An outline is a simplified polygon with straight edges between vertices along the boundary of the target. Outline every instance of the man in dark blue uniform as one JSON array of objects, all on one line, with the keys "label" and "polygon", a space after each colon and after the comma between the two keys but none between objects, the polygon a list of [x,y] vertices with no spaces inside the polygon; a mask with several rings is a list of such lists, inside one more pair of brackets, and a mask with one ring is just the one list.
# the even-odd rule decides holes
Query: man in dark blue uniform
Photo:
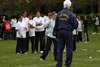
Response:
[{"label": "man in dark blue uniform", "polygon": [[65,0],[63,4],[64,4],[64,9],[58,13],[56,20],[56,23],[54,28],[53,35],[57,37],[57,63],[56,67],[62,67],[62,59],[63,51],[66,43],[67,52],[66,56],[67,54],[65,65],[65,67],[71,67],[73,52],[73,36],[72,32],[74,28],[75,30],[78,26],[78,23],[75,17],[72,12],[69,11],[69,10],[71,6],[71,1],[69,0]]}]

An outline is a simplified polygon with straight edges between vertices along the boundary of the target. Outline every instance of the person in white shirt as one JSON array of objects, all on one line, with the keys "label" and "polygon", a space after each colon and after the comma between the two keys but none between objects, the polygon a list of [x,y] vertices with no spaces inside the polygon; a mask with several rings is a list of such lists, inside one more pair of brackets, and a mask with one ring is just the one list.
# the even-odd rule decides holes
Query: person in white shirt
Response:
[{"label": "person in white shirt", "polygon": [[15,40],[16,40],[16,28],[15,30],[17,21],[18,20],[14,17],[16,16],[12,16],[11,22],[12,26],[11,32],[12,34],[12,39]]},{"label": "person in white shirt", "polygon": [[28,16],[29,20],[29,29],[28,27],[29,31],[29,36],[31,40],[31,43],[32,53],[36,52],[35,51],[35,27],[36,27],[35,23],[32,19],[32,15],[31,14]]},{"label": "person in white shirt", "polygon": [[[49,11],[48,16],[44,16],[44,23],[47,23],[50,19],[50,17],[52,13],[50,12]],[[47,25],[45,35],[49,34],[48,33],[48,27]]]},{"label": "person in white shirt", "polygon": [[21,54],[19,53],[25,54],[25,42],[26,36],[27,26],[23,23],[22,18],[23,18],[21,14],[18,19],[18,22],[16,26],[17,34],[17,41],[16,50],[16,54]]},{"label": "person in white shirt", "polygon": [[[44,16],[44,23],[47,23],[50,19],[50,15],[53,13],[49,12],[48,11],[48,16]],[[47,41],[48,27],[48,24],[45,28],[45,45]]]},{"label": "person in white shirt", "polygon": [[57,14],[56,13],[52,13],[51,17],[54,18],[50,20],[45,24],[48,25],[48,31],[47,38],[47,42],[42,55],[40,58],[40,60],[45,60],[49,52],[52,42],[54,43],[54,59],[56,62],[57,56],[57,45],[56,38],[57,37],[53,36],[52,32],[53,34],[53,28],[54,30],[56,16]]},{"label": "person in white shirt", "polygon": [[91,34],[97,34],[95,33],[99,34],[98,25],[99,27],[99,17],[97,16],[93,19],[94,21],[94,32]]},{"label": "person in white shirt", "polygon": [[82,42],[82,37],[83,25],[82,21],[80,17],[81,16],[77,16],[77,20],[79,25],[78,26],[78,33],[77,38],[77,42]]},{"label": "person in white shirt", "polygon": [[35,47],[37,53],[38,51],[38,47],[39,41],[40,39],[40,52],[43,53],[43,51],[45,44],[45,34],[44,30],[45,30],[43,26],[42,28],[40,27],[44,25],[44,19],[40,16],[40,12],[39,11],[36,13],[36,17],[33,18],[34,23],[35,21],[36,26],[35,35],[36,33],[35,40]]},{"label": "person in white shirt", "polygon": [[[78,32],[78,29],[74,29],[73,32],[73,51],[76,51],[76,44]],[[75,13],[74,16],[76,17]]]},{"label": "person in white shirt", "polygon": [[78,33],[78,29],[74,29],[73,32],[73,51],[76,51],[76,41]]},{"label": "person in white shirt", "polygon": [[24,11],[23,14],[23,21],[22,19],[23,23],[27,26],[26,39],[26,40],[25,43],[26,41],[25,46],[25,51],[28,52],[29,50],[29,35],[28,22],[29,20],[27,16],[27,11]]}]

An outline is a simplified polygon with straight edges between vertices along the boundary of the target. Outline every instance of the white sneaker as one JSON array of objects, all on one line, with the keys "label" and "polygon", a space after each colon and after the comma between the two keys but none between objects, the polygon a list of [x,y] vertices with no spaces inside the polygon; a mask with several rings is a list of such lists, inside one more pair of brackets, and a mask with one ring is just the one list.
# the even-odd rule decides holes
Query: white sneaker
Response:
[{"label": "white sneaker", "polygon": [[16,53],[18,55],[21,53]]},{"label": "white sneaker", "polygon": [[37,51],[34,51],[34,53],[37,53]]},{"label": "white sneaker", "polygon": [[41,58],[40,57],[40,61],[43,61],[45,59]]},{"label": "white sneaker", "polygon": [[27,53],[28,52],[23,53],[26,55]]},{"label": "white sneaker", "polygon": [[75,50],[75,52],[78,52],[78,50]]},{"label": "white sneaker", "polygon": [[1,41],[3,39],[1,38],[0,38]]},{"label": "white sneaker", "polygon": [[40,53],[43,53],[43,51],[40,51]]},{"label": "white sneaker", "polygon": [[66,49],[64,49],[64,52],[66,52]]},{"label": "white sneaker", "polygon": [[93,32],[92,35],[95,35],[96,33],[97,32]]},{"label": "white sneaker", "polygon": [[86,41],[85,41],[85,43],[91,43]]}]

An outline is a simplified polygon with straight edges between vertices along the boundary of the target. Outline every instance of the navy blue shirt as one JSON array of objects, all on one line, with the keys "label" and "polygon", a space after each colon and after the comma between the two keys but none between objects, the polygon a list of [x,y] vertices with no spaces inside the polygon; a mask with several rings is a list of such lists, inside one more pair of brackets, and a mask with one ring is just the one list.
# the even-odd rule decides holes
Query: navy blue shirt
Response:
[{"label": "navy blue shirt", "polygon": [[56,21],[53,33],[54,36],[56,36],[57,32],[61,30],[72,31],[74,30],[72,29],[76,29],[78,26],[78,21],[77,21],[75,16],[74,16],[72,12],[71,12],[67,9],[63,9],[63,10],[59,12],[56,18]]}]

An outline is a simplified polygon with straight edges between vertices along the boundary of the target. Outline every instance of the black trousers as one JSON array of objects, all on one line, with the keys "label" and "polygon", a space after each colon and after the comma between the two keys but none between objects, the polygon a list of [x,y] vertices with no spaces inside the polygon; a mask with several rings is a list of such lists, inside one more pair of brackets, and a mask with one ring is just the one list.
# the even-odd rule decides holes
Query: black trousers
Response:
[{"label": "black trousers", "polygon": [[30,37],[31,41],[31,45],[32,53],[34,53],[35,49],[35,37],[33,36],[34,37]]},{"label": "black trousers", "polygon": [[77,42],[82,42],[82,32],[78,32],[77,38]]},{"label": "black trousers", "polygon": [[94,32],[99,32],[98,27],[98,25],[94,25]]},{"label": "black trousers", "polygon": [[73,51],[77,50],[76,49],[76,35],[73,35]]},{"label": "black trousers", "polygon": [[19,52],[25,53],[25,38],[17,38],[17,42],[16,49],[16,53],[21,53]]},{"label": "black trousers", "polygon": [[36,36],[35,37],[35,48],[38,53],[38,49],[39,39],[40,41],[40,51],[43,51],[45,44],[45,32],[43,31],[41,32],[35,32]]},{"label": "black trousers", "polygon": [[13,41],[14,40],[16,40],[16,32],[15,27],[12,27],[12,31],[11,32]]},{"label": "black trousers", "polygon": [[3,36],[4,32],[4,27],[1,27],[1,33],[0,38],[4,39],[3,38],[4,34]]},{"label": "black trousers", "polygon": [[4,35],[4,40],[10,40],[10,32],[5,32]]},{"label": "black trousers", "polygon": [[49,37],[47,37],[47,42],[42,55],[41,58],[45,59],[47,56],[49,52],[52,42],[54,43],[54,60],[58,59],[57,58],[57,43],[56,39]]},{"label": "black trousers", "polygon": [[25,51],[28,52],[29,50],[29,32],[30,31],[26,32],[26,36],[25,45]]},{"label": "black trousers", "polygon": [[85,37],[85,41],[88,42],[89,41],[88,32],[89,31],[84,31]]},{"label": "black trousers", "polygon": [[72,60],[73,54],[73,38],[72,40],[73,36],[72,31],[70,30],[65,31],[67,30],[60,30],[59,32],[58,30],[57,37],[58,37],[57,42],[57,63],[56,67],[62,67],[63,62],[62,57],[63,59],[63,52],[65,45],[67,49],[66,48],[67,53],[66,51],[66,57],[65,66],[67,67],[71,67]]}]

